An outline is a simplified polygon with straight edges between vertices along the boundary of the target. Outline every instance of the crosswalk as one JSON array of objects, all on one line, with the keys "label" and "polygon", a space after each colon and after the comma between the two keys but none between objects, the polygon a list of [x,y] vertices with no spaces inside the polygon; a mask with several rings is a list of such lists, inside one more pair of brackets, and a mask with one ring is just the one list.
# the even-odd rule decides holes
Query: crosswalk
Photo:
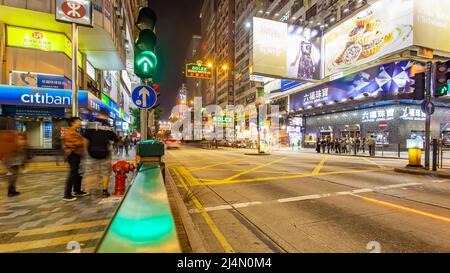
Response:
[{"label": "crosswalk", "polygon": [[101,219],[99,220],[89,221],[71,224],[55,226],[41,227],[22,231],[8,230],[0,233],[0,253],[30,252],[61,253],[91,253],[95,251],[95,247],[101,238],[111,219]]}]

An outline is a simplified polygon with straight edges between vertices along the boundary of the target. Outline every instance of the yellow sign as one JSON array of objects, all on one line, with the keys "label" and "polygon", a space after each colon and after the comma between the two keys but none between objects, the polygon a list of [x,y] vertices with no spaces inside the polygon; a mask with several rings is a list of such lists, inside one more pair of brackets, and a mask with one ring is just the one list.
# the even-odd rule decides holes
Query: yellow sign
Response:
[{"label": "yellow sign", "polygon": [[[63,52],[70,58],[72,57],[72,44],[65,34],[53,32],[19,27],[11,26],[7,26],[7,46],[26,48],[36,49],[44,51]],[[80,52],[78,52],[78,65],[83,68],[82,61],[82,56]]]}]

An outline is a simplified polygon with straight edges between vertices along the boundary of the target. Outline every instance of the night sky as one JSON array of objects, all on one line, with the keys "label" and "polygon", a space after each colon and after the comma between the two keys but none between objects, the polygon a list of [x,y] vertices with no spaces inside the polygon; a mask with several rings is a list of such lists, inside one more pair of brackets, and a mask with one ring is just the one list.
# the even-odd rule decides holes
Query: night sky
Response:
[{"label": "night sky", "polygon": [[200,34],[200,21],[199,17],[203,0],[149,0],[149,7],[153,9],[157,16],[156,30],[157,40],[157,47],[158,67],[154,83],[161,83],[159,102],[164,108],[164,112],[163,119],[169,119],[171,108],[175,105],[177,93],[179,88],[183,82],[183,73],[184,61],[188,46],[193,34]]}]

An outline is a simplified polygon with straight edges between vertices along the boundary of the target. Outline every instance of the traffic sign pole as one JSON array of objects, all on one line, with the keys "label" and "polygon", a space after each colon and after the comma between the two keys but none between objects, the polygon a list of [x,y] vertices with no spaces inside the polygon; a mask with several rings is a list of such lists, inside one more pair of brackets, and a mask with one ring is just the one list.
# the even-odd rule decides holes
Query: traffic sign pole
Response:
[{"label": "traffic sign pole", "polygon": [[77,56],[78,50],[78,26],[76,23],[72,23],[72,116],[74,117],[78,117],[79,112],[78,93],[78,54]]},{"label": "traffic sign pole", "polygon": [[[424,168],[429,171],[430,165],[430,147],[431,131],[430,133],[431,127],[431,111],[427,111],[426,115],[425,130],[425,164]],[[425,101],[426,99],[427,104],[431,101],[432,87],[432,82],[434,78],[433,76],[434,76],[433,66],[432,62],[427,62],[426,83],[426,96]]]}]

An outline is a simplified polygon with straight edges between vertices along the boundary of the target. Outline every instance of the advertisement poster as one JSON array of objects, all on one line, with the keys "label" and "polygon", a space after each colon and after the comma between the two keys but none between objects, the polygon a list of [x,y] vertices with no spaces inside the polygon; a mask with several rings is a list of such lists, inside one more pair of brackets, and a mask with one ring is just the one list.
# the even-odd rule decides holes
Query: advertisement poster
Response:
[{"label": "advertisement poster", "polygon": [[450,52],[450,15],[448,12],[450,9],[450,1],[436,0],[415,0],[414,7],[414,44],[420,46],[443,51]]},{"label": "advertisement poster", "polygon": [[340,71],[367,63],[392,53],[403,49],[413,45],[414,0],[380,0],[324,35],[324,50],[323,54],[324,62],[323,76],[325,77]]},{"label": "advertisement poster", "polygon": [[297,79],[320,79],[321,71],[320,72],[321,58],[320,50],[321,46],[321,40],[319,31],[275,21],[253,17],[253,68],[252,73],[268,76]]},{"label": "advertisement poster", "polygon": [[320,35],[318,30],[311,30],[300,26],[290,25],[289,24],[288,30],[287,57],[287,77],[291,78],[306,79],[320,79],[321,52],[320,49]]},{"label": "advertisement poster", "polygon": [[50,75],[45,75],[33,73],[19,72],[10,72],[10,85],[17,86],[38,87],[42,88],[63,89],[71,89],[71,81],[64,76]]},{"label": "advertisement poster", "polygon": [[411,81],[409,77],[413,71],[417,71],[421,66],[417,65],[413,62],[409,61],[400,61],[368,69],[310,89],[290,95],[290,109],[295,109],[313,107],[320,105],[324,105],[339,102],[344,102],[350,98],[357,99],[367,96],[376,97],[382,94],[388,94],[394,96],[400,93],[405,93],[410,92]]}]

